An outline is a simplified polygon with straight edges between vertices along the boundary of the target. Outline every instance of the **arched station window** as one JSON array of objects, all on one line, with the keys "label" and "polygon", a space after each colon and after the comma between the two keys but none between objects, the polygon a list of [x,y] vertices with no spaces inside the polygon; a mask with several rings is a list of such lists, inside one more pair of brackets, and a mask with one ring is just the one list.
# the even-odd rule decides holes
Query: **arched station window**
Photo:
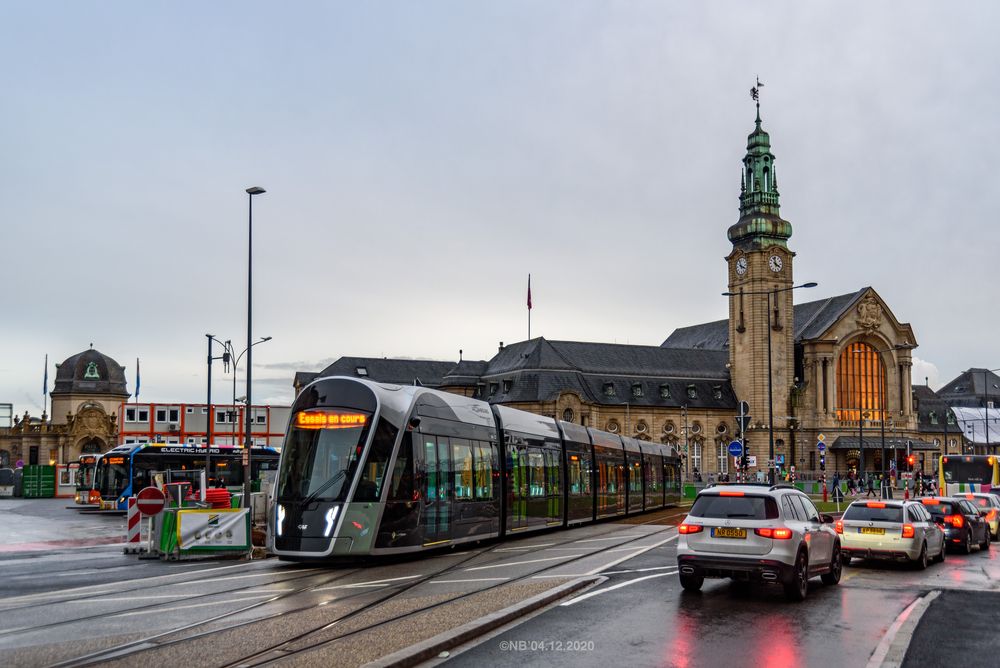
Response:
[{"label": "arched station window", "polygon": [[885,380],[885,368],[876,349],[865,343],[857,342],[849,345],[841,353],[838,359],[836,372],[837,388],[837,414],[839,420],[859,420],[863,412],[865,420],[882,420],[886,412]]}]

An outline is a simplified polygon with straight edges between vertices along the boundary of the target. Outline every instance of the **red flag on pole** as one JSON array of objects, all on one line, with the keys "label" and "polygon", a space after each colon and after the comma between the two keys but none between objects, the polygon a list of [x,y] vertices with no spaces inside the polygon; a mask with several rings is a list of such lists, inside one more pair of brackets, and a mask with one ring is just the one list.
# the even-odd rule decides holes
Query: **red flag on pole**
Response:
[{"label": "red flag on pole", "polygon": [[532,307],[531,288],[531,277],[529,272],[528,280],[527,299],[527,307],[530,311]]}]

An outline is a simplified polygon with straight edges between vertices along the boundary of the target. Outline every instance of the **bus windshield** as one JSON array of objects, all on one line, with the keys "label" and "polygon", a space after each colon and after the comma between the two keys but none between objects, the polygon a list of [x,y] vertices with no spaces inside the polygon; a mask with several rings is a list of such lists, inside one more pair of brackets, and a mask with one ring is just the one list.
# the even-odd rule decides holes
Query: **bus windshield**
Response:
[{"label": "bus windshield", "polygon": [[130,481],[129,470],[129,458],[125,455],[104,456],[98,464],[96,470],[94,488],[98,490],[103,498],[115,498],[124,492]]},{"label": "bus windshield", "polygon": [[76,491],[86,491],[91,489],[93,485],[97,466],[97,459],[92,457],[90,458],[81,458],[79,464],[76,481]]},{"label": "bus windshield", "polygon": [[961,483],[992,484],[995,458],[983,456],[949,456],[942,458],[942,472],[945,483]]},{"label": "bus windshield", "polygon": [[324,409],[311,409],[294,415],[279,467],[277,496],[279,500],[299,500],[311,497],[317,499],[344,501],[369,430],[370,414]]}]

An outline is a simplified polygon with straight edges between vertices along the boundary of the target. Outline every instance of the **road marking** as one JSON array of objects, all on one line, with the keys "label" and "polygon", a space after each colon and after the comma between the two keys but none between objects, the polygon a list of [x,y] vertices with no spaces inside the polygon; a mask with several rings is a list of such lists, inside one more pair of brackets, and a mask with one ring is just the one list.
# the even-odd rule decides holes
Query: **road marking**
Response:
[{"label": "road marking", "polygon": [[516,562],[511,562],[463,569],[466,571],[475,571],[493,568],[501,568],[543,562],[557,560],[565,560],[569,555],[565,555],[563,556],[551,557],[547,558],[528,560]]},{"label": "road marking", "polygon": [[573,543],[584,543],[604,541],[615,540],[641,538],[652,534],[639,534],[637,535],[621,535],[610,537],[577,540]]},{"label": "road marking", "polygon": [[209,602],[164,608],[158,608],[146,610],[140,610],[133,612],[125,612],[107,615],[110,617],[127,617],[151,614],[161,614],[166,612],[212,606],[215,606],[230,603],[239,603],[248,601],[254,599],[268,598],[271,594],[255,594],[253,595],[242,595],[237,598],[232,598],[224,600],[217,600]]},{"label": "road marking", "polygon": [[677,569],[677,565],[672,565],[670,566],[652,567],[636,569],[631,569],[616,571],[604,571],[599,574],[605,576],[609,575],[632,573],[673,569]]},{"label": "road marking", "polygon": [[679,571],[675,571],[670,572],[660,573],[645,576],[631,580],[626,581],[606,588],[597,590],[580,596],[569,601],[562,603],[561,607],[569,606],[598,595],[602,594],[628,586],[642,581],[666,576],[675,574]]},{"label": "road marking", "polygon": [[504,577],[500,578],[489,578],[469,579],[447,580],[433,580],[428,583],[430,584],[439,584],[462,583],[488,582],[497,581],[506,581],[512,579],[508,577]]},{"label": "road marking", "polygon": [[348,588],[360,588],[374,586],[380,586],[394,582],[413,579],[423,577],[421,573],[416,575],[406,576],[380,580],[349,584],[333,585],[314,589],[311,591],[323,591]]},{"label": "road marking", "polygon": [[618,559],[588,572],[588,575],[595,575],[606,569],[633,558],[676,539],[680,536],[676,534],[663,540],[648,546],[636,548],[637,551],[633,554],[628,554],[624,555]]}]

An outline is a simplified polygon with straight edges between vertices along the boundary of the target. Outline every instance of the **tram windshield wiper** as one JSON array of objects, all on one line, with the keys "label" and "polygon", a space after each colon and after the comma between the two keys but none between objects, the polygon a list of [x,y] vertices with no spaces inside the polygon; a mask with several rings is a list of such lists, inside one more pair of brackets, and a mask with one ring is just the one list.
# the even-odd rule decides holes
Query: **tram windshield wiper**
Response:
[{"label": "tram windshield wiper", "polygon": [[347,474],[348,470],[344,469],[335,474],[314,491],[305,498],[301,503],[302,506],[307,506],[316,501],[320,494],[322,493]]}]

